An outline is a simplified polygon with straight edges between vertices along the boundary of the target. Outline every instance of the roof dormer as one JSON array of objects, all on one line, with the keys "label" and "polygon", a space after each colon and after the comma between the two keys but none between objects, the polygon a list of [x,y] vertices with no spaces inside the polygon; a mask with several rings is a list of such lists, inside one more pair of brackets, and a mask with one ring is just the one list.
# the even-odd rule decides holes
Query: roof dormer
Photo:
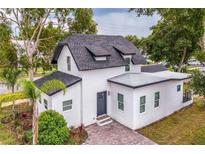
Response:
[{"label": "roof dormer", "polygon": [[88,45],[90,46],[86,46],[86,48],[92,55],[96,61],[106,61],[107,60],[107,56],[110,56],[111,55],[107,50],[100,46],[96,46]]},{"label": "roof dormer", "polygon": [[121,45],[116,45],[112,47],[119,52],[122,56],[124,59],[129,58],[131,58],[132,55],[136,54],[136,51],[130,50],[128,50],[130,49],[125,46]]}]

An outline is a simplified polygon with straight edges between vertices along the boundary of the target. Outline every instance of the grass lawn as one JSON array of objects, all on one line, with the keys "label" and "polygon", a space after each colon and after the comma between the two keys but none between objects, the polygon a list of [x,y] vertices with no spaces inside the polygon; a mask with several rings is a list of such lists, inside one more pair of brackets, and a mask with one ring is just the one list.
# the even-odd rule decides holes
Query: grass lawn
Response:
[{"label": "grass lawn", "polygon": [[183,109],[176,113],[162,120],[144,128],[137,130],[137,132],[138,132],[149,138],[155,142],[159,144],[205,144],[205,110],[202,103],[203,99],[198,97],[194,99],[194,101],[193,105],[187,108]]}]

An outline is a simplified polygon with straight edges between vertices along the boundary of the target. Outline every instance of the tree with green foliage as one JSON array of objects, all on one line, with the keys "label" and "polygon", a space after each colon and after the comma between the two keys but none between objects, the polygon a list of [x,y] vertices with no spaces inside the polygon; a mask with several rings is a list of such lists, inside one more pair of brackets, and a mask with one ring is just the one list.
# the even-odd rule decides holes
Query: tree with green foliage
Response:
[{"label": "tree with green foliage", "polygon": [[[12,9],[0,9],[0,23],[6,23],[10,22],[12,26],[12,37],[16,42],[18,50],[23,50],[24,56],[22,64],[25,64],[28,71],[29,80],[33,81],[33,77],[34,69],[33,71],[34,63],[34,58],[37,54],[39,50],[43,56],[48,59],[51,54],[51,52],[58,41],[62,39],[65,35],[70,33],[69,30],[70,26],[72,32],[85,33],[91,33],[96,32],[96,25],[92,19],[92,10],[88,9],[63,9],[57,8],[59,9],[47,8],[16,8]],[[20,44],[18,40],[20,40],[24,43]]]},{"label": "tree with green foliage", "polygon": [[158,61],[164,60],[165,61],[172,66],[177,66],[177,71],[181,72],[183,65],[187,63],[188,59],[192,56],[194,52],[203,50],[200,44],[201,38],[204,32],[204,28],[202,23],[204,18],[205,13],[204,9],[130,9],[130,11],[135,11],[138,16],[145,15],[151,16],[155,13],[159,14],[161,18],[156,25],[152,27],[152,33],[147,38],[143,39],[143,43],[146,48],[144,48],[145,52],[149,55],[151,60]]},{"label": "tree with green foliage", "polygon": [[7,23],[0,23],[0,53],[1,57],[0,64],[0,68],[4,68],[9,66],[9,67],[13,66],[16,67],[17,65],[18,60],[17,58],[16,49],[14,45],[12,44],[11,40],[11,36],[12,32],[9,24]]},{"label": "tree with green foliage", "polygon": [[[5,68],[1,71],[0,72],[0,77],[4,82],[5,80],[7,87],[8,85],[8,89],[11,89],[12,93],[16,92],[15,91],[15,86],[17,83],[17,81],[22,71],[17,68],[11,67],[9,68]],[[15,121],[15,114],[16,116],[15,107],[15,100],[11,101],[13,102],[12,107],[13,118]]]},{"label": "tree with green foliage", "polygon": [[86,8],[79,8],[74,11],[74,20],[71,24],[69,29],[71,34],[74,33],[91,34],[95,34],[97,33],[97,29],[96,27],[97,25],[93,19],[92,20],[93,13],[92,9]]},{"label": "tree with green foliage", "polygon": [[[199,71],[195,71],[192,76],[191,83],[190,81],[190,86],[195,94],[197,94],[204,97],[205,100],[205,75],[205,74]],[[205,106],[205,101],[204,102],[204,108]]]},{"label": "tree with green foliage", "polygon": [[205,65],[205,53],[200,51],[196,51],[194,54],[194,56],[201,64]]},{"label": "tree with green foliage", "polygon": [[41,145],[61,145],[65,144],[66,141],[68,141],[69,131],[68,127],[67,129],[67,124],[63,116],[57,112],[53,110],[48,110],[46,111],[41,113],[39,119],[39,130],[38,143]]}]

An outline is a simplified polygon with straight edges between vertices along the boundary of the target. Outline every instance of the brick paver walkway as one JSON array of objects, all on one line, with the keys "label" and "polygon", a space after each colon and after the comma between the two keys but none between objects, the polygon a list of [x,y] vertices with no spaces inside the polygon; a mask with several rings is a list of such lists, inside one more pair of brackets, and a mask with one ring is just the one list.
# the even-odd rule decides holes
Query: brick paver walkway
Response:
[{"label": "brick paver walkway", "polygon": [[103,126],[98,126],[97,124],[93,124],[93,125],[87,127],[86,129],[88,133],[88,138],[85,143],[85,144],[96,145],[132,145],[136,144],[141,145],[147,145],[156,144],[156,143],[136,132],[122,125],[115,121],[114,120],[111,124]]}]

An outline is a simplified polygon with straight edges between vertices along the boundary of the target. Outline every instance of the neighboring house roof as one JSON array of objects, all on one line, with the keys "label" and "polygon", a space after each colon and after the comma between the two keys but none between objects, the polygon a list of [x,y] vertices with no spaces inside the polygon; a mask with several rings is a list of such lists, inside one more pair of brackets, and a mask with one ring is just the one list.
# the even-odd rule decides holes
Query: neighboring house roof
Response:
[{"label": "neighboring house roof", "polygon": [[141,72],[148,72],[152,73],[155,72],[166,71],[167,69],[164,65],[160,64],[154,64],[152,65],[146,65],[141,67]]},{"label": "neighboring house roof", "polygon": [[[43,84],[48,81],[56,79],[61,81],[66,85],[64,86],[69,87],[81,81],[82,79],[82,78],[72,75],[61,72],[60,71],[56,71],[49,75],[46,75],[46,76],[36,80],[34,82],[37,86],[40,89]],[[50,91],[46,93],[46,94],[50,96],[57,93],[57,92],[61,91],[60,89],[56,89],[51,91]]]},{"label": "neighboring house roof", "polygon": [[[179,73],[174,72],[170,72],[170,76],[166,76],[165,78],[164,74],[150,73],[127,73],[114,77],[110,79],[108,79],[108,81],[113,83],[125,86],[132,88],[138,88],[146,86],[163,82],[174,80],[182,80],[190,78],[189,74]],[[166,71],[168,72],[170,71]]]},{"label": "neighboring house roof", "polygon": [[[54,52],[54,57],[53,55],[52,63],[57,63],[58,58],[64,45],[67,45],[70,50],[75,62],[77,66],[80,71],[107,68],[123,66],[127,65],[121,54],[126,55],[132,55],[132,60],[133,64],[143,64],[145,63],[145,59],[140,53],[138,49],[130,42],[123,37],[121,36],[116,36],[96,35],[74,34],[65,39],[59,43]],[[107,56],[107,57],[106,61],[96,61],[93,55],[97,57],[102,56]]]}]

